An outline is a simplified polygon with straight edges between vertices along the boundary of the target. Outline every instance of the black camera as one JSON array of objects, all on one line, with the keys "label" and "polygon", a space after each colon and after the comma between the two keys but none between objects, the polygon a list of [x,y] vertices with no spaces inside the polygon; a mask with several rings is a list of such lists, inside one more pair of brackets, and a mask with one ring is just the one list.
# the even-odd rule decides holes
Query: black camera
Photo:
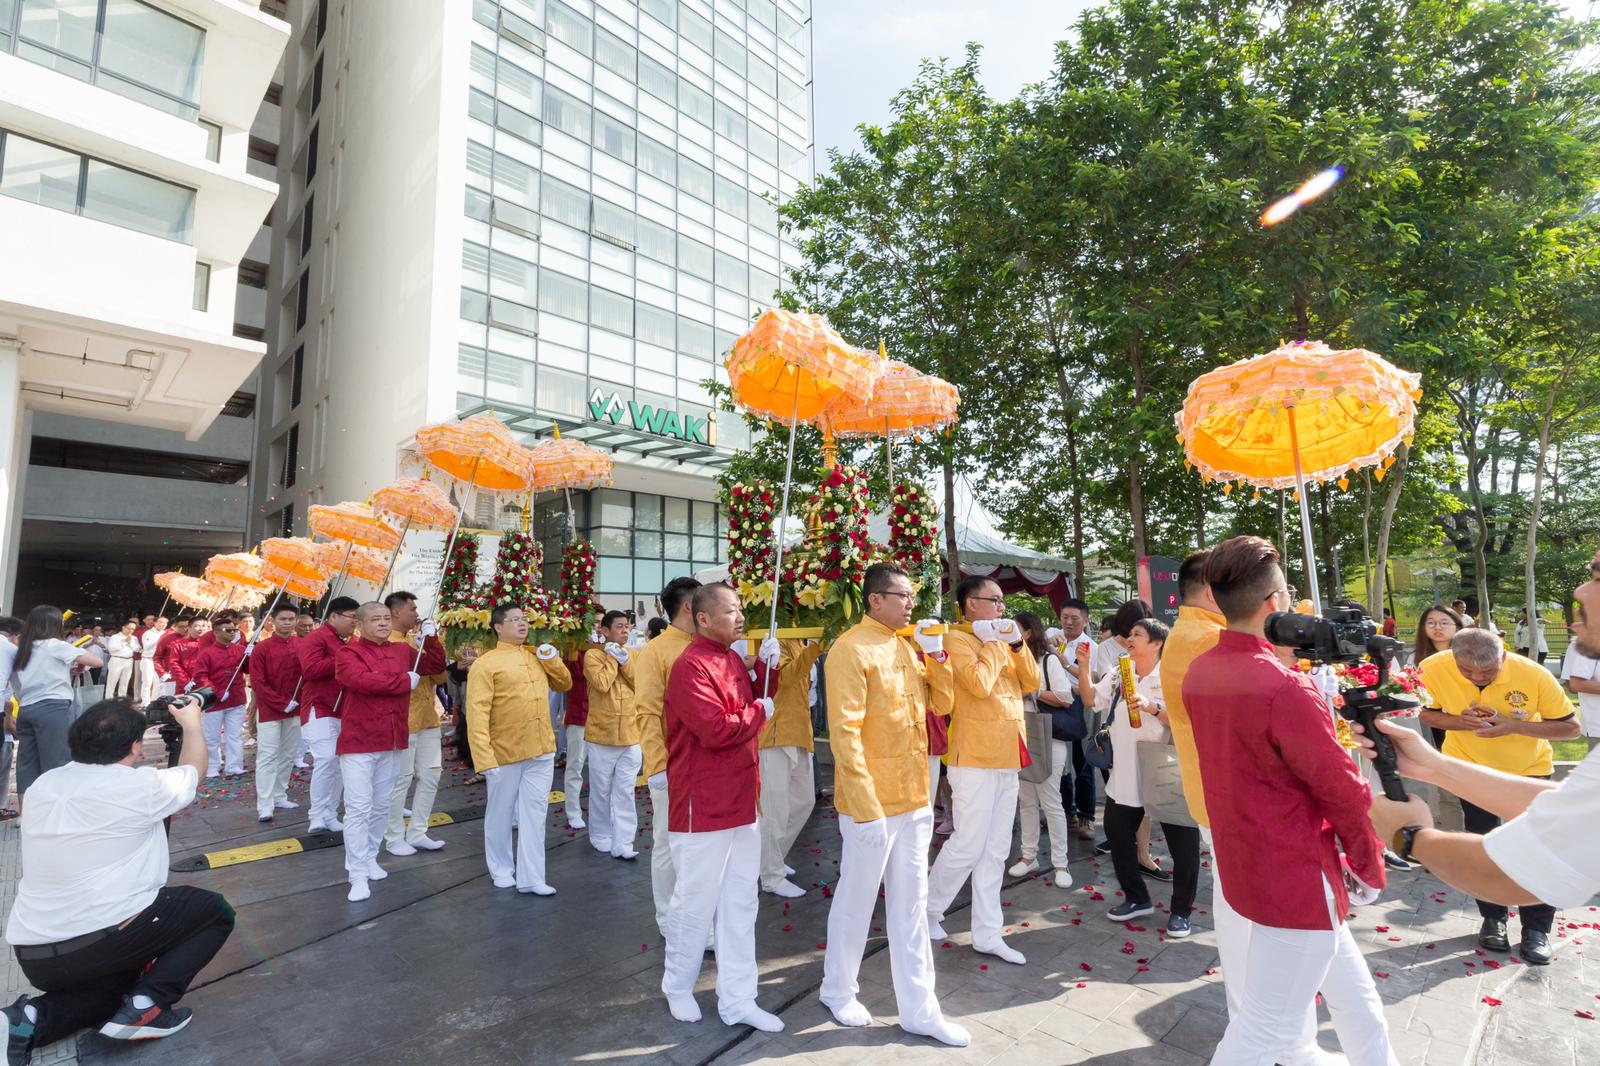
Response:
[{"label": "black camera", "polygon": [[187,692],[155,698],[145,705],[144,712],[149,726],[177,727],[171,712],[173,706],[193,700],[198,700],[202,711],[209,709],[215,702],[215,692],[209,687],[200,687]]},{"label": "black camera", "polygon": [[1381,634],[1378,627],[1358,605],[1330,605],[1324,616],[1312,616],[1289,612],[1272,612],[1265,621],[1265,635],[1271,643],[1293,649],[1297,656],[1318,663],[1358,663],[1369,656],[1379,669],[1375,685],[1344,689],[1339,713],[1349,721],[1362,723],[1364,734],[1375,742],[1375,764],[1386,797],[1403,803],[1408,797],[1399,777],[1395,752],[1391,740],[1375,726],[1376,719],[1383,714],[1417,709],[1418,701],[1409,695],[1382,695],[1381,690],[1388,681],[1390,662],[1404,647],[1399,641]]}]

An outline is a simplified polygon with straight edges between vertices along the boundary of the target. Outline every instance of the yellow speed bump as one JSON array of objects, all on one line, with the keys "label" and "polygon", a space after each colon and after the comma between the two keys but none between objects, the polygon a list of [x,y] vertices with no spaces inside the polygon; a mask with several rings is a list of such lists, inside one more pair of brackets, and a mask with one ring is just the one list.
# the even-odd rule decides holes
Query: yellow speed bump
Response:
[{"label": "yellow speed bump", "polygon": [[[206,853],[174,862],[169,867],[172,872],[186,873],[220,869],[272,858],[303,853],[343,846],[342,832],[323,831]],[[465,808],[448,812],[434,812],[429,819],[429,828],[480,820],[484,817],[484,808]],[[563,793],[552,792],[550,802],[558,802]]]}]

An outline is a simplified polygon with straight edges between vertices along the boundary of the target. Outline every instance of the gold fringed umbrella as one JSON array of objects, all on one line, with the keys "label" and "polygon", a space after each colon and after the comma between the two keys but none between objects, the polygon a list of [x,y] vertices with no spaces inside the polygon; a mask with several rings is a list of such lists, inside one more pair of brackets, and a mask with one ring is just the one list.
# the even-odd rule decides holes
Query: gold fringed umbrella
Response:
[{"label": "gold fringed umbrella", "polygon": [[448,529],[455,520],[456,510],[442,489],[435,483],[425,478],[401,478],[374,492],[370,501],[372,505],[392,518],[401,518],[400,542],[390,555],[386,571],[378,583],[376,596],[382,597],[407,532],[414,526],[426,529]]},{"label": "gold fringed umbrella", "polygon": [[575,522],[570,493],[572,489],[587,490],[612,484],[614,461],[610,455],[581,441],[561,438],[559,426],[555,426],[553,439],[541,442],[532,448],[534,461],[532,491],[562,491],[565,495],[567,510],[567,527],[569,539],[575,537]]}]

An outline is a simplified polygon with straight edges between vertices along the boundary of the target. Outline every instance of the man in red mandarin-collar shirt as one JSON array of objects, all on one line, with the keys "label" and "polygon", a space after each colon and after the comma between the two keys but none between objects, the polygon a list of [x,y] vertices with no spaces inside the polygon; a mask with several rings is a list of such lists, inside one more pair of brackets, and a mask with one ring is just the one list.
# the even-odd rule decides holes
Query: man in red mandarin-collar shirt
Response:
[{"label": "man in red mandarin-collar shirt", "polygon": [[256,763],[256,786],[258,822],[272,822],[275,810],[291,810],[299,806],[288,798],[290,766],[299,745],[301,724],[297,711],[301,672],[293,631],[298,612],[294,606],[280,602],[270,617],[271,635],[257,643],[250,655],[250,678],[258,719],[258,745]]},{"label": "man in red mandarin-collar shirt", "polygon": [[246,666],[247,645],[239,638],[238,615],[229,609],[215,615],[209,641],[203,638],[190,667],[190,682],[194,688],[209,687],[215,692],[214,701],[201,717],[208,753],[207,779],[225,773],[230,776],[243,775],[243,739],[247,715]]},{"label": "man in red mandarin-collar shirt", "polygon": [[1310,678],[1286,666],[1263,634],[1267,616],[1292,605],[1276,548],[1263,538],[1244,536],[1220,543],[1206,564],[1205,578],[1227,623],[1216,647],[1196,658],[1183,683],[1183,698],[1192,726],[1217,864],[1232,908],[1252,923],[1239,1013],[1232,1016],[1213,1061],[1234,1066],[1267,1066],[1286,1061],[1298,1042],[1306,1011],[1320,989],[1329,1005],[1347,1061],[1358,1066],[1388,1066],[1396,1062],[1372,976],[1344,920],[1354,891],[1358,902],[1371,903],[1386,881],[1380,845],[1366,816],[1371,794],[1357,767],[1338,743],[1327,704]]},{"label": "man in red mandarin-collar shirt", "polygon": [[[663,696],[667,754],[668,840],[677,877],[668,911],[662,989],[674,1018],[691,1023],[702,1017],[693,993],[714,917],[718,1012],[725,1025],[752,1025],[766,1032],[781,1032],[784,1023],[756,1005],[757,971],[754,940],[761,844],[758,823],[758,737],[775,708],[771,697],[755,698],[744,659],[730,647],[743,636],[744,618],[737,594],[728,585],[714,584],[695,590],[692,606],[697,635],[674,664]],[[777,642],[769,636],[762,644],[761,658],[776,682]]]},{"label": "man in red mandarin-collar shirt", "polygon": [[303,734],[309,741],[309,750],[314,759],[309,798],[309,831],[341,831],[345,828],[337,815],[344,788],[336,748],[341,726],[342,688],[335,676],[335,656],[354,632],[359,604],[353,598],[340,596],[329,602],[323,623],[306,636],[298,639],[294,646],[302,671],[301,691],[296,696]]}]

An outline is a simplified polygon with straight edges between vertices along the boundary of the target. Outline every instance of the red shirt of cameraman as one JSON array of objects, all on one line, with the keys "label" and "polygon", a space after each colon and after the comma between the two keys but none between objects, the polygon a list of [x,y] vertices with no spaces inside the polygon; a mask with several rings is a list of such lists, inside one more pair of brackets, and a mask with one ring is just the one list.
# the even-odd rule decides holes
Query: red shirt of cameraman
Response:
[{"label": "red shirt of cameraman", "polygon": [[[1226,899],[1241,916],[1275,928],[1326,930],[1350,911],[1338,850],[1341,844],[1354,873],[1368,886],[1380,888],[1386,883],[1382,849],[1368,818],[1371,791],[1349,754],[1339,746],[1328,707],[1313,680],[1284,666],[1272,645],[1255,636],[1224,629],[1216,647],[1195,659],[1183,683],[1183,699],[1192,725],[1217,862]],[[1330,905],[1324,890],[1324,879],[1335,897]]]}]

